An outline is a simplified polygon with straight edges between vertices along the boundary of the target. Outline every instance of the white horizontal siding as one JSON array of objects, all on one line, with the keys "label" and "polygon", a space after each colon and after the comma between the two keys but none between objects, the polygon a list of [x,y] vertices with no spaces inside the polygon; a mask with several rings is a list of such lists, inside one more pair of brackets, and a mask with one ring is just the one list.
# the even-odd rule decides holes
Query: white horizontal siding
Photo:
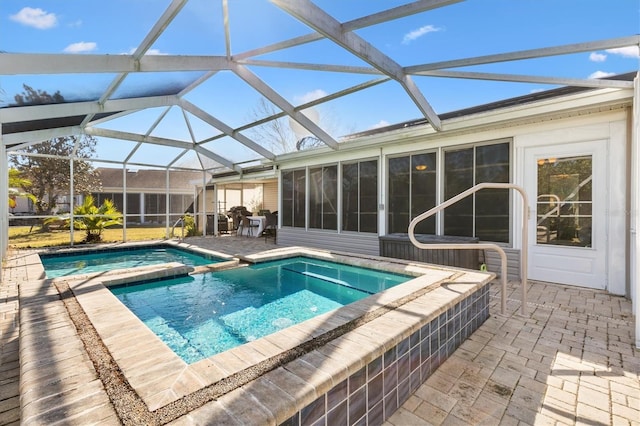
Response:
[{"label": "white horizontal siding", "polygon": [[377,234],[357,233],[351,233],[339,234],[336,232],[311,230],[307,231],[303,229],[293,228],[282,228],[278,230],[277,241],[278,245],[291,246],[302,246],[323,249],[333,251],[337,251],[375,256],[379,256],[379,243]]},{"label": "white horizontal siding", "polygon": [[273,181],[265,182],[263,186],[263,209],[267,209],[273,212],[278,210],[278,184],[277,179]]},{"label": "white horizontal siding", "polygon": [[[370,234],[346,233],[340,234],[333,232],[312,230],[306,231],[303,229],[286,227],[278,230],[277,243],[284,246],[300,246],[316,248],[328,250],[353,253],[376,256],[380,256],[379,241],[377,234]],[[507,260],[507,274],[509,279],[518,279],[520,272],[520,250],[506,248]],[[489,271],[499,274],[501,266],[499,253],[487,249],[485,252],[485,260]],[[480,254],[480,259],[482,262],[482,254]]]}]

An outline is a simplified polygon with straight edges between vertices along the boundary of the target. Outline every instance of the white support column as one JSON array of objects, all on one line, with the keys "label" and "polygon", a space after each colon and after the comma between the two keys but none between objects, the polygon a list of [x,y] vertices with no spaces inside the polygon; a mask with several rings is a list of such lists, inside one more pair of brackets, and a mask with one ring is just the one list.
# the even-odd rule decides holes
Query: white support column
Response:
[{"label": "white support column", "polygon": [[140,201],[139,199],[140,205],[140,216],[139,221],[140,219],[140,224],[143,224],[145,221],[146,210],[145,207],[145,194],[146,193],[142,192],[139,195]]},{"label": "white support column", "polygon": [[207,221],[206,196],[207,184],[206,173],[207,172],[203,171],[203,181],[202,202],[202,210],[203,236],[206,236],[207,228]]},{"label": "white support column", "polygon": [[74,217],[74,202],[73,204],[74,198],[74,160],[72,156],[69,160],[70,173],[69,192],[69,205],[70,209],[69,213],[70,217],[70,246],[74,246],[74,227],[75,229],[74,222],[75,218]]},{"label": "white support column", "polygon": [[126,167],[128,166],[124,162],[122,166],[123,168],[123,176],[122,180],[123,184],[123,209],[122,213],[123,219],[123,231],[122,236],[123,242],[127,242],[127,215],[128,211],[127,198],[127,171]]},{"label": "white support column", "polygon": [[168,168],[166,169],[165,190],[165,215],[166,231],[165,235],[168,240],[171,237],[170,232],[171,226],[170,221],[170,204],[169,200],[170,192],[170,172]]},{"label": "white support column", "polygon": [[[218,202],[218,191],[217,184],[213,184],[213,204],[214,208],[213,217],[213,228],[214,226],[213,235],[215,236],[219,236],[219,227],[218,222],[219,216],[218,218],[219,213]],[[202,172],[205,173],[207,172]]]},{"label": "white support column", "polygon": [[[193,200],[192,207],[193,211],[192,212],[194,220],[198,223],[197,216],[198,206],[197,208],[198,192],[198,187],[194,184],[193,191]],[[199,232],[200,228],[201,227],[197,227]]]},{"label": "white support column", "polygon": [[631,212],[630,229],[631,233],[630,240],[630,274],[631,284],[630,289],[633,311],[635,318],[635,343],[637,348],[640,348],[640,302],[639,298],[640,290],[640,169],[640,73],[638,73],[634,81],[633,113],[632,114],[632,137],[631,182]]},{"label": "white support column", "polygon": [[[8,160],[6,149],[2,140],[2,123],[0,123],[0,203],[0,265],[5,258],[8,248],[8,232],[9,222],[8,217],[9,211],[8,196],[9,198],[8,187],[8,169],[9,171]],[[2,279],[2,269],[0,266],[0,279]]]}]

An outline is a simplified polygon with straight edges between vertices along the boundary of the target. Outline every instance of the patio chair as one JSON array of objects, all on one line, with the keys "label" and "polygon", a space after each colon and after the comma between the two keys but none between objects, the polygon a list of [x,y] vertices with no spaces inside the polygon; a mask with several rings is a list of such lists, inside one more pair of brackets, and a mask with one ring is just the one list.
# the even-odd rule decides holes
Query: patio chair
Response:
[{"label": "patio chair", "polygon": [[233,214],[232,218],[232,222],[233,230],[236,236],[239,235],[239,231],[241,230],[242,224],[242,216],[238,214]]},{"label": "patio chair", "polygon": [[247,237],[253,236],[253,229],[255,228],[257,229],[259,225],[256,223],[250,220],[251,219],[247,216],[242,216],[238,231],[241,236],[244,231],[245,233],[244,229],[247,229],[246,234]]},{"label": "patio chair", "polygon": [[263,231],[263,235],[265,236],[265,243],[269,237],[274,237],[274,244],[277,240],[277,232],[278,218],[276,214],[270,213],[265,214],[266,220],[265,227]]}]

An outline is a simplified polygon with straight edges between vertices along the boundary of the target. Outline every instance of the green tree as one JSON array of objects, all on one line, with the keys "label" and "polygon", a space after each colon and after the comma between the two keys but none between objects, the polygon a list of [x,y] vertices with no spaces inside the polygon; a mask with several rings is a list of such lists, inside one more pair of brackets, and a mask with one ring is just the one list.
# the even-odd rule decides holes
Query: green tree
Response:
[{"label": "green tree", "polygon": [[[94,157],[97,140],[91,136],[83,135],[74,135],[54,138],[37,144],[29,145],[18,153],[10,157],[10,163],[21,173],[23,177],[31,182],[31,192],[36,198],[35,206],[37,214],[49,214],[56,208],[60,197],[69,194],[71,178],[70,159],[73,158],[74,193],[85,194],[101,190],[101,182],[91,163],[83,160]],[[32,105],[58,103],[64,102],[64,98],[57,92],[51,95],[44,91],[38,91],[24,84],[24,93],[15,96],[16,104],[21,105]]]},{"label": "green tree", "polygon": [[84,242],[89,243],[101,242],[103,230],[108,227],[122,224],[122,215],[116,208],[111,200],[106,199],[100,207],[95,206],[93,196],[87,195],[84,199],[83,204],[76,206],[74,210],[74,215],[79,217],[74,217],[74,229],[84,230],[86,234]]}]

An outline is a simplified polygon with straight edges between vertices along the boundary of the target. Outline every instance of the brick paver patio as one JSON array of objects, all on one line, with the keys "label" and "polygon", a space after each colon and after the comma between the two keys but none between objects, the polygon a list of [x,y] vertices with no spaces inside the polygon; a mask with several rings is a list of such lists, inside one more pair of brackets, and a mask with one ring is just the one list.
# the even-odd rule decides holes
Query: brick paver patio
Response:
[{"label": "brick paver patio", "polygon": [[[410,398],[385,424],[389,426],[414,425],[465,425],[469,424],[532,425],[542,424],[559,425],[640,425],[640,350],[634,347],[634,321],[629,300],[600,291],[536,282],[530,282],[528,289],[528,314],[523,316],[520,310],[520,288],[517,282],[510,282],[506,315],[500,315],[500,286],[497,281],[492,288],[492,315]],[[3,271],[0,286],[0,425],[21,424],[20,413],[18,293],[21,280],[27,279],[26,266],[18,267],[9,261]],[[207,237],[188,239],[187,243],[231,254],[244,254],[274,248],[273,243],[260,239]],[[87,404],[97,401],[105,409],[103,396],[97,394],[85,400]],[[58,424],[87,424],[61,417]],[[117,419],[105,414],[100,421],[113,424]]]}]

